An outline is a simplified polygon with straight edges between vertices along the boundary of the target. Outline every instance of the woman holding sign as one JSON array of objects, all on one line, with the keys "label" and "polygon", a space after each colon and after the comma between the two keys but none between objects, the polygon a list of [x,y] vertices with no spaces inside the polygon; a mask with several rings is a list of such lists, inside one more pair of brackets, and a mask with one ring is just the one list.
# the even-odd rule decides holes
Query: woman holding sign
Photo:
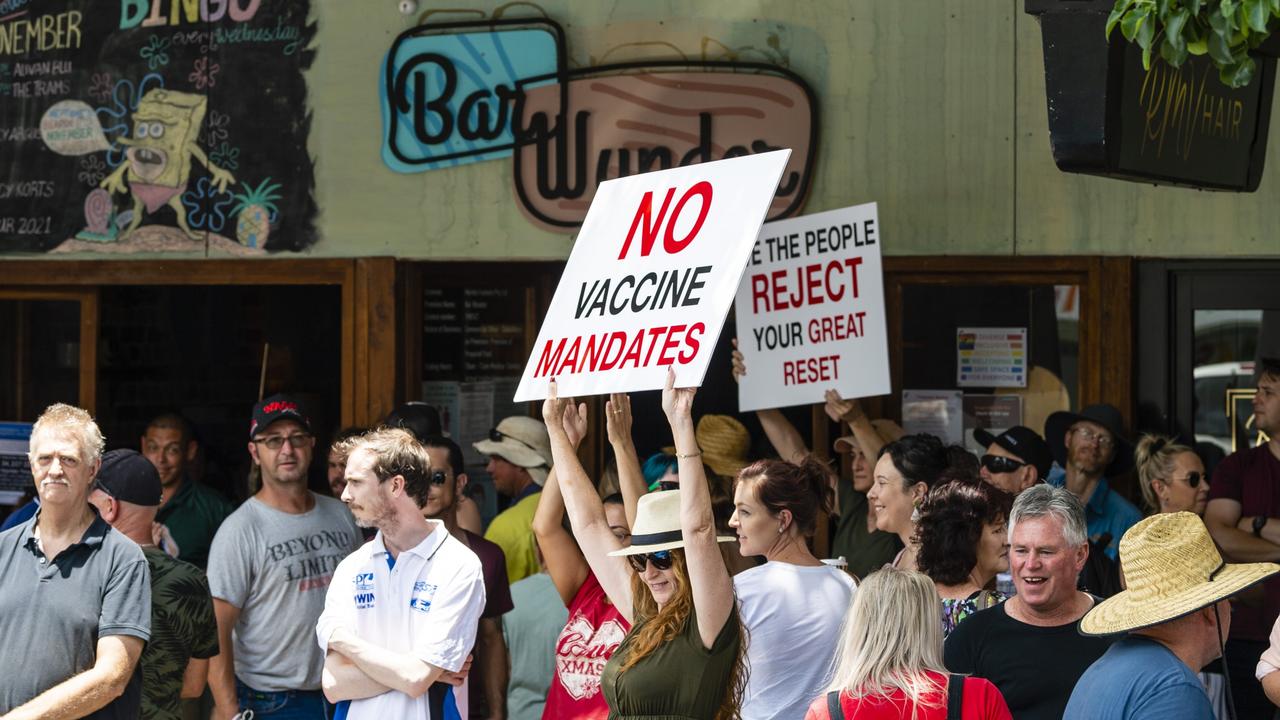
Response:
[{"label": "woman holding sign", "polygon": [[609,530],[600,502],[576,455],[563,425],[585,415],[585,408],[557,398],[554,381],[543,409],[566,507],[577,538],[591,568],[610,599],[633,626],[606,665],[600,681],[613,718],[664,716],[720,720],[737,717],[745,676],[743,632],[737,614],[732,581],[717,546],[732,539],[717,536],[691,413],[695,388],[676,389],[674,372],[669,371],[661,402],[672,429],[682,482],[679,490],[653,492],[640,499],[630,547],[623,547]]}]

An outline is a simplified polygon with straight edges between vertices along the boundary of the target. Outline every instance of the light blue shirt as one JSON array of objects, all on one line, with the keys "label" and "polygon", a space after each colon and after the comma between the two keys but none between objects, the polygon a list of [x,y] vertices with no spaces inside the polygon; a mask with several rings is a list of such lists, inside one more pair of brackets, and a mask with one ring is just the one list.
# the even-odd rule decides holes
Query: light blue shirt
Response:
[{"label": "light blue shirt", "polygon": [[[1118,560],[1118,544],[1121,538],[1128,529],[1142,519],[1142,514],[1134,505],[1111,489],[1106,478],[1100,478],[1085,507],[1086,526],[1090,541],[1095,543],[1105,534],[1110,534],[1111,539],[1105,550],[1106,555],[1113,560]],[[1056,463],[1046,479],[1047,483],[1056,487],[1065,487],[1065,470]]]},{"label": "light blue shirt", "polygon": [[1062,720],[1206,720],[1214,717],[1213,708],[1202,685],[1193,671],[1162,644],[1144,637],[1131,635],[1118,641],[1081,676],[1071,696]]}]

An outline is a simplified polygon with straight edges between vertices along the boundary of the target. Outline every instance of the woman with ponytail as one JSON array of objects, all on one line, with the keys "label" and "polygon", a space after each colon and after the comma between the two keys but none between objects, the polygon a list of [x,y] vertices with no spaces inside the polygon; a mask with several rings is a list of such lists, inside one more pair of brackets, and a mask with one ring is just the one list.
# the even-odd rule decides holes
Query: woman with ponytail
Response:
[{"label": "woman with ponytail", "polygon": [[757,461],[739,472],[734,489],[734,512],[728,523],[737,534],[742,556],[763,556],[767,562],[734,576],[734,583],[748,637],[747,659],[751,672],[744,694],[741,713],[744,720],[803,717],[810,700],[830,682],[828,665],[813,659],[831,657],[835,654],[841,625],[855,589],[854,579],[840,569],[822,564],[810,551],[806,541],[813,536],[820,513],[831,513],[832,502],[830,469],[810,456],[799,464],[773,460]]},{"label": "woman with ponytail", "polygon": [[557,398],[554,380],[542,410],[550,436],[554,462],[574,532],[592,571],[611,600],[632,627],[605,666],[600,681],[612,719],[677,717],[692,720],[734,720],[740,717],[739,707],[746,675],[743,651],[745,642],[734,599],[733,584],[717,545],[733,538],[717,536],[691,413],[695,388],[675,388],[674,372],[669,371],[661,402],[672,429],[681,480],[680,489],[650,493],[639,499],[630,546],[626,547],[610,532],[599,501],[564,428],[585,417],[586,408]]},{"label": "woman with ponytail", "polygon": [[1157,513],[1188,511],[1203,516],[1208,499],[1209,481],[1202,461],[1191,448],[1174,442],[1163,436],[1148,434],[1143,437],[1135,449],[1135,466],[1138,473],[1141,492],[1150,510]]}]

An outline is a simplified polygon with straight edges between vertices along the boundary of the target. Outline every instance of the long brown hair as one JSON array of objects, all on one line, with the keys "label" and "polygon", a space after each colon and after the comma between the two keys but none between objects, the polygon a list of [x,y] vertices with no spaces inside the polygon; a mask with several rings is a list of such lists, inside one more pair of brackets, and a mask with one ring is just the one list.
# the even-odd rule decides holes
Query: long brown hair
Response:
[{"label": "long brown hair", "polygon": [[[694,607],[685,554],[682,548],[671,549],[673,578],[675,590],[670,601],[660,610],[647,585],[638,573],[632,573],[631,584],[633,603],[633,627],[629,639],[627,653],[621,662],[620,673],[625,672],[662,645],[677,638],[692,618]],[[737,613],[732,612],[728,621],[737,623],[741,639],[722,701],[715,720],[737,720],[740,716],[740,706],[747,679],[745,652],[748,638]]]}]

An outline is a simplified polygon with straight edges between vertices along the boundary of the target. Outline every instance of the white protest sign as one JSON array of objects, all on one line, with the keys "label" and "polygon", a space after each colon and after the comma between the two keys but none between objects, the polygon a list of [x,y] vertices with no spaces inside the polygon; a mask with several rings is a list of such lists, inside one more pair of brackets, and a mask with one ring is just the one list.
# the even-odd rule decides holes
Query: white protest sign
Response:
[{"label": "white protest sign", "polygon": [[736,298],[737,339],[748,373],[739,380],[739,411],[746,411],[822,402],[825,390],[834,389],[847,399],[890,393],[890,381],[877,205],[871,203],[775,222],[763,226]]},{"label": "white protest sign", "polygon": [[515,401],[544,399],[554,377],[560,396],[582,396],[663,388],[668,367],[675,366],[678,387],[699,386],[791,150],[781,150],[621,178],[599,184],[515,394]]}]

